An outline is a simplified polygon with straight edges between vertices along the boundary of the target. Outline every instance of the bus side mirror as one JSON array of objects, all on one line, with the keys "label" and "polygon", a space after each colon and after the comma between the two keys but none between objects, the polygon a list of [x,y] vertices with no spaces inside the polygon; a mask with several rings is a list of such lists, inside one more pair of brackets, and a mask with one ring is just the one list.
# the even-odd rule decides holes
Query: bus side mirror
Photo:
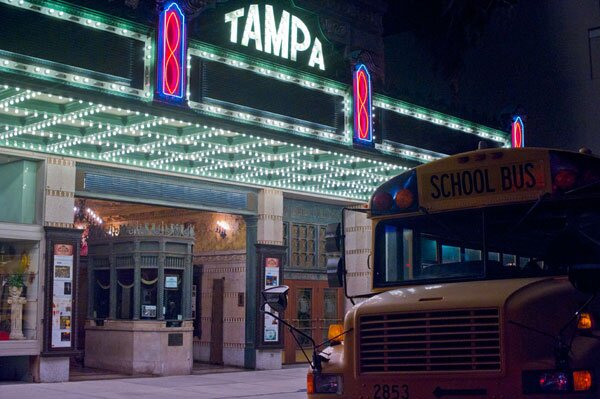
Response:
[{"label": "bus side mirror", "polygon": [[600,293],[600,264],[577,264],[569,267],[569,279],[575,288],[585,293],[594,294]]},{"label": "bus side mirror", "polygon": [[287,294],[290,287],[283,285],[279,285],[281,286],[271,287],[266,289],[262,291],[262,295],[264,299],[266,304],[272,309],[277,312],[282,312],[286,310],[287,304]]},{"label": "bus side mirror", "polygon": [[345,262],[343,257],[328,257],[327,262],[327,274],[328,284],[330,288],[338,288],[343,287],[343,276],[345,269]]},{"label": "bus side mirror", "polygon": [[326,238],[325,249],[327,256],[327,261],[326,268],[329,288],[338,288],[343,287],[343,279],[345,271],[345,262],[343,254],[344,249],[343,242],[344,238],[341,225],[340,223],[331,223],[326,226]]}]

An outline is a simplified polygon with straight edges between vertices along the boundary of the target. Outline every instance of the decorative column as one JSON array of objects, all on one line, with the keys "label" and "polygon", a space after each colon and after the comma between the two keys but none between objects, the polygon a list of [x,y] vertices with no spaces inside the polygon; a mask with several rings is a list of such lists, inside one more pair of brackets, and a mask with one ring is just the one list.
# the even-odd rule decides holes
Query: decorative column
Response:
[{"label": "decorative column", "polygon": [[245,287],[246,291],[246,298],[245,316],[246,321],[245,326],[244,368],[254,368],[256,364],[256,319],[258,311],[255,306],[257,301],[256,284],[257,275],[256,271],[257,267],[256,254],[255,248],[257,236],[257,216],[244,216],[246,227],[246,246],[247,250],[246,263],[246,283]]},{"label": "decorative column", "polygon": [[[183,281],[184,281],[183,294],[184,298],[192,298],[193,272],[193,268],[192,264],[193,260],[193,244],[189,242],[188,247],[188,254],[185,259],[185,265]],[[192,320],[192,306],[191,301],[184,300],[182,312],[184,320]]]},{"label": "decorative column", "polygon": [[258,210],[257,243],[269,245],[283,245],[283,194],[280,190],[272,189],[264,189],[259,192],[258,199]]},{"label": "decorative column", "polygon": [[164,271],[166,259],[165,251],[166,247],[164,238],[162,238],[159,243],[158,266],[157,299],[157,320],[165,321],[164,295],[165,285],[165,275]]},{"label": "decorative column", "polygon": [[136,240],[134,243],[134,276],[133,299],[133,320],[140,320],[141,306],[141,262],[140,245],[140,241]]},{"label": "decorative column", "polygon": [[13,290],[11,286],[10,292],[11,296],[9,297],[8,302],[11,306],[11,329],[9,339],[14,340],[21,340],[26,339],[22,332],[22,317],[23,305],[27,302],[26,298],[20,296],[23,289],[17,289]]},{"label": "decorative column", "polygon": [[45,192],[46,196],[44,216],[44,225],[50,227],[69,228],[73,228],[74,214],[73,210],[74,204],[74,200],[76,169],[75,163],[73,160],[61,158],[48,158],[46,164],[46,187]]},{"label": "decorative column", "polygon": [[[255,337],[256,356],[254,367],[258,369],[280,369],[282,360],[282,346],[281,331],[274,337],[266,338],[264,316],[259,309],[262,302],[261,292],[265,287],[265,279],[266,267],[271,273],[278,269],[277,284],[281,284],[283,279],[282,266],[282,261],[285,250],[283,246],[283,192],[275,189],[264,189],[259,192],[258,199],[258,213],[255,262],[252,267],[257,269],[253,277],[253,281],[256,299],[253,303],[256,308],[254,312],[256,316]],[[270,266],[266,265],[267,259],[278,264]],[[248,301],[250,307],[250,297]]]},{"label": "decorative column", "polygon": [[114,320],[117,318],[117,308],[116,304],[117,298],[117,281],[116,258],[114,250],[114,243],[109,243],[110,252],[109,257],[110,268],[110,272],[109,305],[109,319]]},{"label": "decorative column", "polygon": [[[73,213],[76,175],[76,165],[74,159],[55,157],[48,157],[45,163],[45,196],[43,216],[44,225],[46,229],[58,229],[52,233],[58,237],[62,234],[59,230],[66,232],[66,236],[70,237],[73,232],[74,211]],[[52,249],[47,236],[46,255],[46,267],[40,270],[40,274],[45,273],[44,301],[40,303],[44,310],[45,318],[43,351],[38,364],[40,382],[63,382],[69,380],[69,357],[74,354],[73,344],[68,348],[59,348],[53,353],[48,349],[52,347],[52,335],[51,335],[53,299],[52,291],[53,265],[47,264],[52,257]],[[77,327],[76,322],[76,301],[73,302],[71,318],[71,344],[75,343]],[[76,276],[77,264],[72,264],[72,275]],[[77,295],[77,288],[73,279],[73,295]],[[74,250],[78,253],[75,247],[79,244],[80,239],[73,241]],[[59,239],[56,243],[62,243]]]}]

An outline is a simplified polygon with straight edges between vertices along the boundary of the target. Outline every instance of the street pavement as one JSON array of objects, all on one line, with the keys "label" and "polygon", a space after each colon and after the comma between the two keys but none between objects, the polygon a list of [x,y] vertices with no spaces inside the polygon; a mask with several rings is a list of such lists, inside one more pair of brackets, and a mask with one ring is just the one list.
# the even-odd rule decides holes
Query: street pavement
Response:
[{"label": "street pavement", "polygon": [[68,399],[91,398],[130,399],[149,399],[194,398],[203,399],[218,398],[287,399],[306,398],[306,367],[294,367],[279,370],[259,371],[248,371],[182,376],[134,378],[57,383],[25,383],[0,385],[0,399]]}]

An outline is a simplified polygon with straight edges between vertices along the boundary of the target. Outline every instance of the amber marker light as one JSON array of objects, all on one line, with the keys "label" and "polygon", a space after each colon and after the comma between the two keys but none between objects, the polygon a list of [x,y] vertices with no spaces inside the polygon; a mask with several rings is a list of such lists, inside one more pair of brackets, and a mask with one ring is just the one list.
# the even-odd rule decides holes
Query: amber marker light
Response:
[{"label": "amber marker light", "polygon": [[573,371],[573,389],[576,391],[587,391],[591,389],[592,385],[592,376],[590,371],[584,370],[577,371]]},{"label": "amber marker light", "polygon": [[585,330],[592,329],[593,327],[593,321],[592,317],[590,313],[584,313],[586,312],[579,314],[579,317],[577,327],[578,329]]},{"label": "amber marker light", "polygon": [[328,333],[328,340],[329,340],[331,344],[338,344],[343,342],[344,338],[343,339],[344,332],[343,325],[341,324],[332,324],[329,326]]},{"label": "amber marker light", "polygon": [[314,394],[315,392],[314,378],[314,374],[311,372],[310,371],[307,375],[307,394]]},{"label": "amber marker light", "polygon": [[399,191],[398,192],[394,198],[398,208],[403,209],[409,208],[413,203],[414,201],[414,197],[412,192],[408,189],[403,189]]}]

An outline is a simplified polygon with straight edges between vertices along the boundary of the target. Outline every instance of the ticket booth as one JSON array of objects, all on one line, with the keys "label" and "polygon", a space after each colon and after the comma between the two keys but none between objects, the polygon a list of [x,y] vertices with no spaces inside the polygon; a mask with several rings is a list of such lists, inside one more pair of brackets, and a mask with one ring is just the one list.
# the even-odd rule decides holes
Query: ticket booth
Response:
[{"label": "ticket booth", "polygon": [[191,372],[193,327],[192,316],[192,262],[194,231],[192,227],[164,225],[130,226],[122,225],[117,229],[109,231],[98,229],[90,230],[88,261],[88,288],[89,292],[88,317],[86,328],[85,363],[87,367],[106,369],[131,374],[152,374],[157,375],[186,374]]}]

